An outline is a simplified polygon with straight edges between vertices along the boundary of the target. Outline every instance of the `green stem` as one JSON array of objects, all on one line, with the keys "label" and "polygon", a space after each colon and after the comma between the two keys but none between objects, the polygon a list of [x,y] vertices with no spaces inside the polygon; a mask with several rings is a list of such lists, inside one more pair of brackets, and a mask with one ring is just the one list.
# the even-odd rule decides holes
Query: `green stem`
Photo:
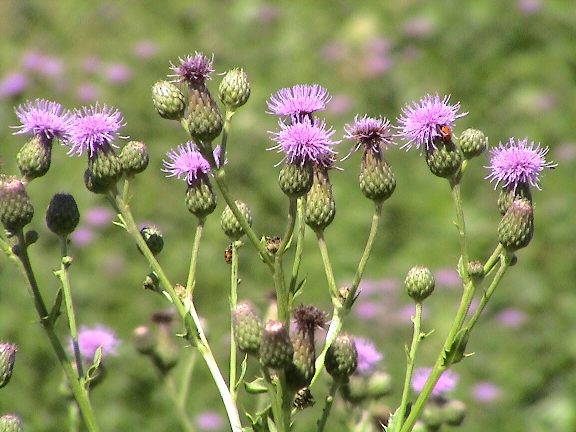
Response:
[{"label": "green stem", "polygon": [[75,361],[79,377],[83,377],[82,359],[78,341],[78,334],[74,309],[71,292],[70,281],[68,269],[69,265],[70,264],[65,262],[70,259],[68,256],[68,244],[66,236],[60,237],[61,255],[61,267],[57,274],[62,286],[64,299],[72,343]]},{"label": "green stem", "polygon": [[501,255],[504,251],[504,248],[499,242],[497,246],[490,257],[486,262],[483,268],[483,275],[484,277],[488,275],[492,270],[496,264],[499,260]]},{"label": "green stem", "polygon": [[195,366],[197,356],[197,352],[194,350],[189,350],[189,357],[186,363],[182,378],[182,383],[179,394],[178,401],[179,404],[184,407],[188,399],[191,381],[192,381],[192,377]]},{"label": "green stem", "polygon": [[329,292],[331,297],[334,304],[338,304],[338,291],[335,280],[326,242],[324,236],[323,230],[316,231],[318,243],[328,284]]},{"label": "green stem", "polygon": [[221,139],[221,150],[222,160],[224,160],[226,156],[226,151],[228,136],[230,131],[231,125],[231,120],[235,113],[235,111],[227,109],[225,115],[225,119],[222,132]]},{"label": "green stem", "polygon": [[233,432],[241,432],[242,428],[237,407],[229,391],[211,350],[205,335],[199,318],[191,298],[186,298],[183,303],[178,296],[173,286],[160,265],[146,244],[137,227],[128,204],[117,195],[115,195],[110,198],[115,201],[115,205],[121,214],[125,224],[125,228],[139,247],[148,262],[157,275],[164,288],[175,307],[184,324],[187,339],[195,344],[207,365],[221,397],[226,409]]},{"label": "green stem", "polygon": [[213,170],[213,175],[219,190],[227,204],[238,221],[247,237],[259,253],[262,259],[272,272],[274,271],[274,264],[272,259],[248,223],[246,219],[240,211],[234,200],[231,196],[226,179],[226,175],[225,170],[221,167],[220,167]]},{"label": "green stem", "polygon": [[[231,314],[230,335],[233,335],[233,330],[232,315],[236,309],[237,303],[238,275],[239,258],[238,253],[239,249],[238,244],[239,242],[232,242],[232,256],[231,269],[230,292],[230,310]],[[236,387],[237,357],[237,352],[235,339],[233,336],[230,341],[230,354],[229,377],[229,386],[230,392],[234,401],[237,399]]]},{"label": "green stem", "polygon": [[460,243],[461,259],[461,265],[460,272],[465,285],[469,280],[468,269],[469,259],[466,232],[465,222],[461,198],[460,176],[458,175],[450,179],[450,185],[452,193],[452,196],[456,212],[456,226],[458,230]]},{"label": "green stem", "polygon": [[193,243],[188,276],[186,287],[186,293],[188,298],[192,298],[193,293],[195,286],[195,274],[197,266],[197,260],[200,243],[202,236],[205,220],[199,218],[198,220]]},{"label": "green stem", "polygon": [[165,384],[166,391],[172,400],[174,406],[175,405],[179,420],[181,424],[183,429],[187,432],[195,432],[195,428],[187,413],[186,409],[184,405],[180,403],[180,400],[177,394],[177,389],[175,384],[171,376],[167,375],[162,375],[161,378]]},{"label": "green stem", "polygon": [[10,257],[15,259],[21,272],[25,278],[28,288],[33,298],[35,307],[39,316],[41,324],[59,361],[84,420],[86,427],[89,432],[98,432],[99,430],[88,396],[87,390],[81,384],[71,364],[68,359],[67,355],[54,330],[53,323],[48,318],[49,314],[41,294],[32,268],[22,230],[17,233],[18,245],[20,249],[20,253],[17,257],[13,255]]},{"label": "green stem", "polygon": [[286,288],[282,260],[285,251],[294,231],[297,208],[297,202],[295,198],[290,198],[287,225],[280,245],[274,257],[274,278],[276,293],[278,315],[278,319],[283,322],[288,328],[289,324],[290,310],[290,292]]},{"label": "green stem", "polygon": [[73,401],[69,401],[68,404],[68,428],[69,432],[78,432],[79,428],[79,420],[78,405]]},{"label": "green stem", "polygon": [[335,397],[337,391],[340,384],[336,381],[333,381],[331,387],[327,396],[326,395],[324,410],[323,408],[322,416],[319,421],[317,428],[317,432],[323,432],[327,422]]},{"label": "green stem", "polygon": [[422,303],[416,301],[415,308],[415,314],[412,320],[413,322],[413,335],[410,350],[408,354],[406,371],[402,396],[400,407],[398,412],[396,415],[396,424],[401,426],[407,409],[409,392],[414,368],[417,349],[422,336],[420,332],[422,316]]},{"label": "green stem", "polygon": [[362,255],[357,268],[352,284],[342,305],[340,306],[337,299],[333,298],[334,307],[324,346],[315,363],[316,371],[314,376],[311,382],[310,387],[317,381],[324,367],[324,359],[327,351],[339,333],[342,327],[344,318],[352,307],[355,299],[357,290],[363,275],[367,262],[372,250],[381,219],[382,207],[382,202],[376,202],[369,235]]},{"label": "green stem", "polygon": [[306,194],[304,196],[298,199],[297,209],[298,227],[296,249],[293,264],[289,288],[290,296],[294,295],[298,281],[298,276],[304,248],[304,239],[306,226],[304,222],[304,215],[306,204]]}]

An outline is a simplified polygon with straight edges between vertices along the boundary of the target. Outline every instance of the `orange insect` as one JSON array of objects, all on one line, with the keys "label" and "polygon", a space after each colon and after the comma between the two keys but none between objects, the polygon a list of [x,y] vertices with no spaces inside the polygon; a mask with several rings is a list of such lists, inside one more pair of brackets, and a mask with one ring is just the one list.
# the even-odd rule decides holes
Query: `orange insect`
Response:
[{"label": "orange insect", "polygon": [[231,245],[227,247],[224,253],[224,259],[227,264],[231,264],[232,263],[232,259],[233,253]]},{"label": "orange insect", "polygon": [[445,124],[441,124],[443,125],[437,125],[437,130],[440,135],[441,135],[441,139],[446,142],[447,142],[451,141],[452,137],[452,132],[451,128],[447,125]]}]

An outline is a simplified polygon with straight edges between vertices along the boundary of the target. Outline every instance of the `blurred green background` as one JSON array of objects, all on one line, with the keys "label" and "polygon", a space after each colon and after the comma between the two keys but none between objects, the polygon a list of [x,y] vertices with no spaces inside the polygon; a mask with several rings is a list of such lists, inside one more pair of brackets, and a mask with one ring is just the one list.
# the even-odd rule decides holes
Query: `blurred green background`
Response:
[{"label": "blurred green background", "polygon": [[[258,234],[277,235],[283,231],[287,202],[276,185],[278,154],[264,151],[272,145],[268,132],[276,128],[276,118],[265,113],[267,98],[278,89],[299,83],[320,83],[334,96],[324,116],[342,137],[344,125],[358,114],[383,115],[394,121],[403,105],[428,93],[450,94],[470,114],[457,122],[456,134],[468,127],[482,128],[493,146],[511,136],[533,140],[551,148],[549,158],[559,163],[557,170],[544,173],[541,192],[535,191],[536,235],[529,247],[518,253],[518,265],[509,271],[467,346],[475,355],[453,368],[462,378],[453,396],[466,402],[470,411],[463,428],[468,431],[576,431],[576,332],[575,253],[576,202],[574,198],[576,91],[576,8],[572,0],[446,1],[361,2],[333,1],[153,1],[5,0],[0,3],[0,152],[3,173],[18,174],[14,156],[24,141],[9,129],[17,123],[13,108],[27,99],[49,98],[71,108],[99,101],[121,109],[128,124],[123,133],[150,145],[151,167],[134,182],[133,210],[138,221],[155,223],[164,231],[166,246],[160,258],[172,280],[185,282],[195,221],[183,206],[185,183],[163,177],[160,168],[166,151],[187,140],[179,126],[157,116],[150,100],[150,86],[167,75],[169,62],[196,51],[213,54],[217,73],[239,65],[251,76],[251,101],[236,114],[229,144],[228,171],[235,195],[251,205]],[[43,211],[54,192],[73,192],[82,211],[81,233],[73,244],[72,282],[79,320],[85,325],[103,324],[114,328],[123,342],[118,356],[109,360],[107,379],[94,391],[93,399],[102,430],[180,430],[175,411],[148,359],[139,356],[130,344],[132,329],[147,322],[151,313],[166,306],[162,298],[140,287],[148,266],[123,232],[108,221],[103,225],[85,218],[107,202],[85,190],[82,180],[86,159],[66,157],[66,149],[56,145],[50,173],[27,187],[37,210],[33,224],[41,239],[32,249],[32,259],[45,297],[52,298],[59,284],[50,271],[59,265],[57,241],[45,228]],[[394,375],[395,393],[381,403],[395,408],[400,398],[405,346],[410,337],[409,302],[399,286],[410,266],[423,263],[438,273],[438,289],[425,307],[424,329],[436,331],[423,345],[417,365],[431,365],[457,306],[460,290],[452,285],[458,247],[448,183],[431,175],[419,154],[393,148],[387,156],[397,175],[398,189],[384,207],[384,221],[365,276],[369,281],[345,329],[373,340],[385,357],[381,367]],[[65,430],[66,407],[57,390],[63,376],[42,332],[22,280],[11,262],[0,256],[0,339],[18,343],[19,350],[12,384],[0,390],[0,413],[18,412],[31,432]],[[357,190],[359,153],[340,164],[343,170],[332,172],[338,216],[326,233],[337,281],[342,285],[351,280],[368,233],[372,206]],[[222,366],[227,362],[227,312],[229,269],[222,257],[228,242],[218,227],[222,201],[209,221],[200,255],[196,304],[208,323],[210,339]],[[485,179],[487,158],[482,155],[468,170],[463,188],[472,257],[485,260],[495,246],[498,217],[495,192]],[[273,282],[249,245],[242,249],[240,298],[249,298],[263,309]],[[313,236],[308,234],[303,272],[308,278],[302,301],[330,310],[324,274]],[[188,411],[202,429],[202,413],[225,413],[203,363],[197,363]],[[311,430],[321,411],[322,403],[297,415],[295,430]],[[328,430],[341,431],[348,411],[338,404]],[[496,397],[478,401],[481,385],[492,387]],[[317,386],[315,397],[321,402],[327,386]],[[338,150],[344,156],[352,143],[343,141]],[[216,74],[210,84],[214,92],[220,79]],[[175,378],[182,372],[182,363],[172,372]],[[66,335],[63,319],[59,330]]]}]

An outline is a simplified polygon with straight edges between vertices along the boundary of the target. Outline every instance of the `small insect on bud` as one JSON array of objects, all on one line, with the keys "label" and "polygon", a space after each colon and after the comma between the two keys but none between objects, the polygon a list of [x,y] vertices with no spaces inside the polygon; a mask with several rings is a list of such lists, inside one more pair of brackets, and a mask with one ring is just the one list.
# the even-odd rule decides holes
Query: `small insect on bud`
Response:
[{"label": "small insect on bud", "polygon": [[445,136],[443,135],[439,138],[434,139],[433,145],[426,148],[426,161],[431,172],[438,177],[449,178],[458,172],[462,164],[462,158],[463,158],[461,150],[453,143],[451,139],[446,140]]},{"label": "small insect on bud", "polygon": [[167,81],[159,81],[154,84],[152,88],[152,98],[154,106],[160,116],[163,118],[171,120],[179,120],[183,118],[186,105],[185,101],[185,97],[179,88],[174,84]]},{"label": "small insect on bud", "polygon": [[55,234],[62,237],[68,236],[70,234],[75,230],[79,222],[80,216],[76,202],[73,196],[67,193],[58,193],[53,196],[49,204],[46,214],[46,223],[49,229]]},{"label": "small insect on bud", "polygon": [[251,89],[247,74],[240,68],[235,68],[228,71],[221,82],[219,88],[219,95],[221,102],[230,109],[235,109],[240,107],[246,103],[249,98]]},{"label": "small insect on bud", "polygon": [[409,271],[405,280],[405,286],[410,297],[417,302],[421,302],[429,296],[431,295],[435,287],[435,282],[433,274],[427,267],[421,266],[414,266]]},{"label": "small insect on bud", "polygon": [[296,409],[301,410],[311,407],[315,404],[314,398],[309,388],[305,387],[298,390],[295,395],[293,404]]},{"label": "small insect on bud", "polygon": [[157,227],[151,226],[146,226],[139,231],[153,255],[158,255],[162,250],[164,246],[164,242],[162,233]]}]

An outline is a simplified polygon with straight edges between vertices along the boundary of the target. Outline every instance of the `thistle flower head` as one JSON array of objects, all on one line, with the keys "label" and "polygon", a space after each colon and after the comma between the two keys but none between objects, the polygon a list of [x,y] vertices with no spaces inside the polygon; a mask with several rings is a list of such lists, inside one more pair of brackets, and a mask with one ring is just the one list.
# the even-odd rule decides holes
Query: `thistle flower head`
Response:
[{"label": "thistle flower head", "polygon": [[[453,390],[457,385],[459,378],[458,374],[448,369],[439,378],[432,391],[432,396],[440,396]],[[412,388],[416,393],[420,393],[423,389],[426,382],[432,370],[431,368],[419,368],[414,371],[412,379]]]},{"label": "thistle flower head", "polygon": [[346,124],[344,127],[345,133],[344,138],[352,140],[356,143],[350,154],[356,151],[363,146],[372,149],[374,152],[379,153],[381,145],[387,146],[392,143],[392,135],[390,129],[390,122],[386,119],[382,117],[375,118],[365,115],[361,118],[357,115],[352,123]]},{"label": "thistle flower head", "polygon": [[300,122],[294,123],[287,125],[280,121],[279,124],[281,130],[278,132],[270,132],[274,141],[279,143],[269,149],[275,149],[284,154],[284,159],[287,163],[299,165],[304,165],[307,163],[312,163],[328,167],[333,165],[336,152],[331,148],[340,142],[332,140],[331,137],[335,132],[332,128],[328,129],[325,122],[313,122],[309,118],[305,118]]},{"label": "thistle flower head", "polygon": [[98,348],[101,348],[102,352],[102,357],[105,358],[106,356],[115,355],[120,342],[113,330],[103,325],[98,325],[94,327],[81,327],[78,333],[78,342],[80,351],[83,358],[87,361],[91,362]]},{"label": "thistle flower head", "polygon": [[426,95],[417,102],[414,102],[402,108],[402,114],[397,120],[399,124],[396,128],[400,131],[395,135],[399,136],[406,141],[402,148],[409,148],[415,147],[421,151],[432,148],[434,146],[433,142],[435,138],[444,138],[446,128],[449,132],[454,124],[455,120],[466,115],[468,113],[459,113],[461,103],[449,104],[450,94],[442,98],[437,94],[433,95]]},{"label": "thistle flower head", "polygon": [[[207,174],[211,169],[209,163],[201,154],[194,143],[189,141],[168,152],[167,157],[163,162],[163,166],[162,171],[167,173],[167,177],[175,177],[186,180],[188,185],[192,185],[203,175]],[[217,163],[220,164],[220,148],[219,146],[214,149],[213,155]]]},{"label": "thistle flower head", "polygon": [[545,156],[549,151],[549,147],[543,147],[533,142],[528,142],[528,138],[516,140],[515,138],[510,138],[508,143],[499,143],[499,147],[493,148],[490,152],[490,164],[487,168],[490,170],[490,174],[485,178],[495,182],[495,188],[501,183],[503,187],[512,189],[515,191],[518,184],[526,184],[540,189],[539,184],[539,177],[542,171],[546,168],[553,168],[557,166],[555,163],[546,161]]},{"label": "thistle flower head", "polygon": [[69,137],[68,141],[71,148],[68,153],[80,155],[87,151],[91,158],[98,151],[106,148],[110,146],[116,147],[112,142],[119,136],[118,131],[126,124],[120,111],[112,107],[105,105],[100,106],[98,103],[96,105],[84,107],[80,110],[75,110],[71,122]]},{"label": "thistle flower head", "polygon": [[294,309],[293,313],[293,317],[295,321],[297,327],[299,331],[313,331],[316,327],[324,328],[326,324],[326,316],[324,312],[317,308],[313,306],[300,305]]},{"label": "thistle flower head", "polygon": [[55,138],[64,140],[68,138],[71,120],[71,114],[67,111],[58,103],[42,99],[37,99],[33,101],[28,101],[16,108],[15,112],[22,125],[15,126],[18,130],[13,134],[27,134],[44,138],[51,140]]},{"label": "thistle flower head", "polygon": [[317,111],[322,111],[326,108],[326,104],[330,101],[331,97],[325,88],[317,84],[310,85],[298,85],[288,88],[283,88],[270,97],[267,103],[268,109],[268,113],[280,116],[287,116],[291,117],[293,121],[299,121]]},{"label": "thistle flower head", "polygon": [[372,374],[376,368],[378,364],[383,358],[383,354],[378,351],[375,346],[370,340],[360,337],[355,337],[354,339],[358,355],[356,373],[360,375],[367,376]]},{"label": "thistle flower head", "polygon": [[207,80],[211,79],[211,75],[214,71],[213,64],[213,59],[208,57],[201,53],[195,52],[194,56],[190,55],[183,58],[179,58],[179,64],[175,66],[172,62],[170,67],[174,73],[171,77],[174,77],[176,82],[184,82],[191,85],[196,84],[202,84]]}]

